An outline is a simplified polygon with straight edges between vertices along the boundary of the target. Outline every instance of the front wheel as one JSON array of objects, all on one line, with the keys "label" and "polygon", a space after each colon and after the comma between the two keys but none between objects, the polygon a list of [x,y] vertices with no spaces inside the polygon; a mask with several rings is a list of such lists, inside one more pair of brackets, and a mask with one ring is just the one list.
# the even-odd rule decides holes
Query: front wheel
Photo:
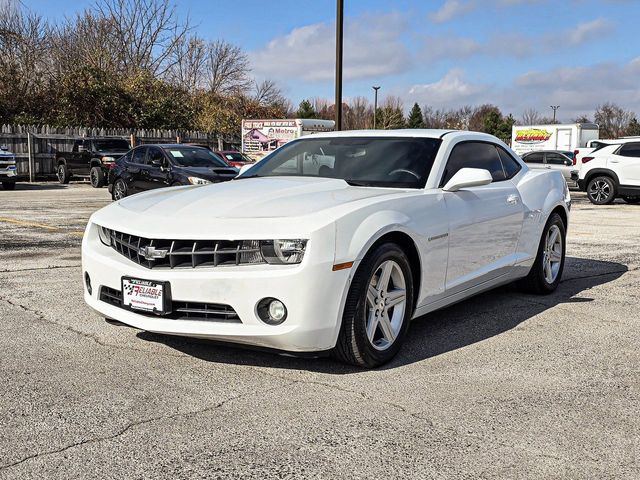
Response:
[{"label": "front wheel", "polygon": [[548,220],[543,231],[536,258],[528,276],[519,281],[519,286],[526,292],[538,294],[549,294],[555,291],[561,280],[564,267],[566,251],[566,227],[562,218],[557,213],[553,213]]},{"label": "front wheel", "polygon": [[104,186],[105,182],[105,176],[103,171],[101,167],[93,166],[90,171],[90,183],[93,188],[100,188]]},{"label": "front wheel", "polygon": [[607,176],[597,176],[589,181],[587,188],[587,194],[590,201],[596,205],[605,205],[610,204],[614,201],[616,194],[616,187],[613,179]]},{"label": "front wheel", "polygon": [[71,174],[68,169],[66,165],[67,164],[61,164],[59,165],[58,166],[57,173],[57,177],[60,184],[68,184],[71,178]]},{"label": "front wheel", "polygon": [[640,203],[640,196],[626,196],[626,195],[621,197],[626,203],[631,204],[635,204]]},{"label": "front wheel", "polygon": [[354,276],[348,293],[340,331],[334,354],[341,361],[362,367],[373,368],[388,362],[397,354],[405,337],[413,311],[413,283],[411,270],[406,255],[398,245],[391,243],[386,243],[379,246],[365,257]]},{"label": "front wheel", "polygon": [[113,189],[113,195],[112,193],[113,200],[117,201],[125,198],[128,194],[128,189],[126,184],[123,179],[120,178],[115,181]]}]

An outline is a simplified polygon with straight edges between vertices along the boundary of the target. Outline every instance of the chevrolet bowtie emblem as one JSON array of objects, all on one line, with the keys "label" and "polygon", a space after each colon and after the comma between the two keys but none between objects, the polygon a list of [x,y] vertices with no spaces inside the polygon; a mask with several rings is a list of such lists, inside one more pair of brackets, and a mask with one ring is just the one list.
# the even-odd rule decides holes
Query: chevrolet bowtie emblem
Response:
[{"label": "chevrolet bowtie emblem", "polygon": [[157,249],[152,246],[146,246],[140,248],[138,252],[140,256],[143,256],[147,260],[152,260],[165,258],[169,250],[163,249]]}]

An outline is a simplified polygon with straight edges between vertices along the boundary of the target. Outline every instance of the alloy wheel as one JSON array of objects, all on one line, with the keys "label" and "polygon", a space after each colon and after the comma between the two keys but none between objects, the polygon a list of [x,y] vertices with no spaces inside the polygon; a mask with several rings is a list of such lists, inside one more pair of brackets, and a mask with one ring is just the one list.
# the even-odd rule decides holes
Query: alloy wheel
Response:
[{"label": "alloy wheel", "polygon": [[116,200],[120,200],[126,196],[125,186],[121,180],[120,180],[115,183],[114,188],[114,199]]},{"label": "alloy wheel", "polygon": [[61,183],[64,181],[65,175],[64,168],[61,164],[59,167],[58,165],[57,175],[58,179]]},{"label": "alloy wheel", "polygon": [[90,179],[91,185],[95,188],[97,188],[98,184],[98,179],[96,171],[92,168],[90,172]]},{"label": "alloy wheel", "polygon": [[392,260],[387,260],[380,265],[373,274],[368,285],[366,304],[366,330],[369,341],[374,348],[381,351],[388,349],[394,343],[402,328],[407,299],[406,294],[406,283],[404,274],[399,264]]},{"label": "alloy wheel", "polygon": [[549,229],[547,233],[543,255],[543,270],[545,281],[549,284],[553,284],[557,278],[559,273],[562,261],[563,241],[560,229],[557,225],[552,225]]},{"label": "alloy wheel", "polygon": [[598,202],[604,202],[610,197],[611,193],[611,186],[607,181],[603,180],[598,180],[591,183],[589,190],[589,195],[594,201]]}]

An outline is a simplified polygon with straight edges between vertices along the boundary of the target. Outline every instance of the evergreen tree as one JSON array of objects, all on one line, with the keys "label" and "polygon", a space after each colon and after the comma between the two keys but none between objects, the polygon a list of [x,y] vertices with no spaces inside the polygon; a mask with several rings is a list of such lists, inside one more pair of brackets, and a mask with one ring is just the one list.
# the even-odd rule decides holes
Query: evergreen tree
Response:
[{"label": "evergreen tree", "polygon": [[306,119],[313,118],[318,118],[318,113],[315,111],[313,106],[309,100],[305,99],[299,104],[299,108],[296,113],[296,118]]},{"label": "evergreen tree", "polygon": [[637,119],[636,117],[633,117],[629,123],[626,129],[626,136],[640,136],[640,124]]},{"label": "evergreen tree", "polygon": [[418,103],[414,103],[414,105],[411,110],[408,117],[407,122],[407,127],[413,129],[426,128],[426,127],[421,109]]}]

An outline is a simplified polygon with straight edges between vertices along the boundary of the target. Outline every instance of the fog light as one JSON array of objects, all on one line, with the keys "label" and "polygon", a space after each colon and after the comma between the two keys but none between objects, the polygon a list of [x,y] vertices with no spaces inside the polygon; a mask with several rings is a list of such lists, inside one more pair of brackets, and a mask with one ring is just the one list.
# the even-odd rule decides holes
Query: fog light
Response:
[{"label": "fog light", "polygon": [[260,319],[266,323],[272,325],[279,325],[287,318],[287,310],[284,304],[280,300],[273,298],[265,298],[260,301],[257,306],[257,313]]},{"label": "fog light", "polygon": [[91,280],[89,275],[88,272],[85,272],[84,278],[87,291],[90,294],[88,295],[92,295],[92,291]]}]

